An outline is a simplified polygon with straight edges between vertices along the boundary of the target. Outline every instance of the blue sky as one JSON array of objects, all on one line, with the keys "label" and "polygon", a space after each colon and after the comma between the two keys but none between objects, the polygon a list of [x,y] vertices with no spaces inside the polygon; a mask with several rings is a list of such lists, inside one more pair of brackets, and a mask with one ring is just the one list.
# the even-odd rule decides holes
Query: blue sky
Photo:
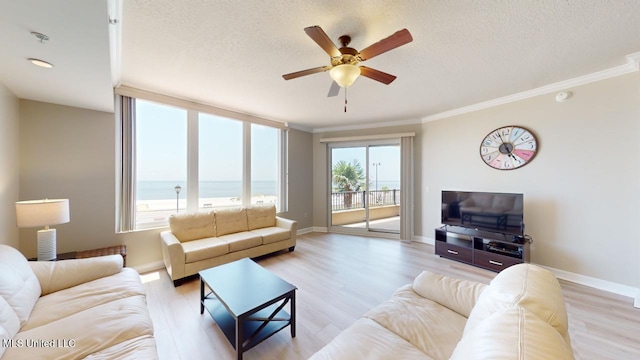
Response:
[{"label": "blue sky", "polygon": [[[137,181],[157,180],[162,181],[187,181],[187,110],[141,100],[137,100],[137,151],[138,155],[137,172]],[[242,122],[223,118],[207,114],[200,114],[199,129],[199,181],[242,181]],[[259,181],[277,181],[278,143],[278,129],[252,124],[252,179]],[[376,180],[374,163],[380,164],[377,168],[378,182],[400,182],[400,146],[369,146],[370,183]],[[364,168],[366,164],[366,147],[361,147],[333,148],[333,162],[343,160],[351,162],[356,158]]]},{"label": "blue sky", "polygon": [[[136,103],[137,119],[137,175],[139,181],[155,180],[166,181],[185,181],[187,176],[187,110],[140,100]],[[199,129],[199,181],[221,180],[226,181],[242,181],[242,122],[221,118],[207,114],[200,114]],[[260,181],[277,181],[278,141],[278,129],[252,124],[252,179]]]},{"label": "blue sky", "polygon": [[[400,148],[397,144],[396,146],[369,146],[369,163],[370,173],[369,177],[372,184],[376,179],[376,167],[372,164],[379,163],[377,170],[378,182],[400,182]],[[332,148],[332,163],[342,160],[352,163],[355,158],[359,161],[362,167],[365,168],[366,162],[366,147],[352,147],[348,148]]]}]

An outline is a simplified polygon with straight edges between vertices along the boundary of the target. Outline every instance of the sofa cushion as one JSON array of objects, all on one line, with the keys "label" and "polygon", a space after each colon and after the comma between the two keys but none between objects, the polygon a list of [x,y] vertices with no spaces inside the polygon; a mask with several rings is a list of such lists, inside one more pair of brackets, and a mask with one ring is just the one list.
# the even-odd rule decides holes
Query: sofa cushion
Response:
[{"label": "sofa cushion", "polygon": [[262,243],[265,244],[275,243],[276,242],[286,240],[291,238],[291,233],[289,230],[278,227],[268,227],[266,228],[262,228],[251,230],[250,232],[258,235],[262,237]]},{"label": "sofa cushion", "polygon": [[220,237],[224,235],[246,231],[248,231],[246,208],[240,207],[242,208],[237,208],[219,209],[215,211],[216,217],[216,236]]},{"label": "sofa cushion", "polygon": [[180,214],[175,214],[170,216],[169,221],[171,232],[175,235],[177,239],[183,242],[210,237],[216,237],[215,222],[215,215],[213,211],[207,212],[190,213]]},{"label": "sofa cushion", "polygon": [[84,360],[89,360],[98,359],[102,360],[107,359],[121,359],[119,360],[130,359],[132,360],[143,359],[147,360],[152,359],[157,359],[158,355],[154,338],[150,335],[143,335],[138,337],[119,343],[100,351],[92,354],[84,358]]},{"label": "sofa cushion", "polygon": [[372,319],[393,333],[399,336],[415,346],[421,351],[434,359],[449,359],[462,335],[466,320],[463,316],[431,300],[425,298],[413,291],[412,285],[408,284],[397,290],[391,298],[365,313],[363,317]]},{"label": "sofa cushion", "polygon": [[[17,334],[20,329],[20,321],[18,317],[11,306],[7,303],[3,297],[0,297],[0,340],[5,339],[11,339]],[[0,356],[1,358],[7,346],[0,346]]]},{"label": "sofa cushion", "polygon": [[185,255],[185,263],[191,263],[223,255],[229,253],[229,246],[226,242],[215,237],[207,238],[189,241],[181,244]]},{"label": "sofa cushion", "polygon": [[404,339],[392,333],[376,322],[370,319],[362,318],[346,329],[335,338],[320,351],[314,354],[309,360],[346,360],[361,359],[376,360],[391,359],[414,360],[432,359]]},{"label": "sofa cushion", "polygon": [[465,335],[476,327],[485,319],[497,312],[517,305],[536,315],[549,324],[559,332],[567,342],[569,342],[568,323],[565,306],[560,286],[554,275],[549,271],[541,267],[525,263],[512,266],[502,271],[493,279],[488,287],[483,291],[471,313],[464,331]]},{"label": "sofa cushion", "polygon": [[276,225],[276,210],[275,205],[265,205],[263,206],[255,206],[247,207],[247,213],[248,229],[252,230],[261,228],[272,227]]},{"label": "sofa cushion", "polygon": [[262,238],[260,235],[250,232],[246,231],[244,232],[234,233],[226,235],[220,236],[219,237],[220,240],[228,243],[229,247],[229,252],[234,252],[251,248],[256,247],[262,245]]},{"label": "sofa cushion", "polygon": [[29,265],[38,279],[41,287],[41,296],[88,282],[97,279],[120,273],[123,268],[123,257],[120,255],[108,255],[90,258],[75,259],[72,261],[53,261],[55,262],[44,261],[30,262]]},{"label": "sofa cushion", "polygon": [[414,291],[420,295],[452,310],[465,317],[468,317],[482,291],[486,288],[486,285],[477,282],[457,279],[426,271],[424,271],[414,279],[413,286]]},{"label": "sofa cushion", "polygon": [[[46,295],[42,296],[35,305],[30,318],[20,331],[24,331],[51,323],[57,320],[86,310],[109,302],[124,298],[133,296],[144,295],[144,289],[141,283],[139,274],[134,270],[130,268],[123,268],[122,271],[111,276],[104,277]],[[98,260],[98,258],[94,258],[89,260]],[[64,303],[64,307],[59,305]]]},{"label": "sofa cushion", "polygon": [[6,245],[0,245],[0,294],[13,310],[20,321],[20,326],[23,326],[27,321],[37,300],[41,294],[41,288],[38,280],[28,263],[27,259],[16,249]]},{"label": "sofa cushion", "polygon": [[55,346],[25,347],[15,347],[7,348],[5,355],[8,359],[80,359],[131,339],[146,335],[153,336],[153,325],[147,309],[146,301],[144,295],[136,295],[108,302],[79,312],[78,312],[41,326],[19,332],[14,339],[24,341],[30,340],[48,340],[73,341],[73,346],[69,343],[59,343]]},{"label": "sofa cushion", "polygon": [[466,333],[457,346],[451,358],[453,360],[465,360],[469,359],[480,360],[540,359],[552,359],[556,360],[573,359],[572,348],[555,329],[541,319],[535,314],[519,306],[513,306],[494,313],[482,321],[471,331]]}]

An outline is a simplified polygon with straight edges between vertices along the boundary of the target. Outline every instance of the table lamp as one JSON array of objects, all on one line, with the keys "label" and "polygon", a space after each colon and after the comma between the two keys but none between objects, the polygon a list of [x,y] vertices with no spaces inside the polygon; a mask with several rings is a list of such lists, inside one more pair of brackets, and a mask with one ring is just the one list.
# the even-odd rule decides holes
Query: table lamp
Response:
[{"label": "table lamp", "polygon": [[17,226],[21,228],[39,227],[44,226],[44,229],[38,230],[37,234],[38,246],[38,255],[37,260],[42,261],[55,260],[57,255],[56,250],[56,230],[48,227],[54,225],[66,223],[70,221],[69,210],[69,199],[45,199],[43,200],[33,200],[16,202],[16,212]]}]

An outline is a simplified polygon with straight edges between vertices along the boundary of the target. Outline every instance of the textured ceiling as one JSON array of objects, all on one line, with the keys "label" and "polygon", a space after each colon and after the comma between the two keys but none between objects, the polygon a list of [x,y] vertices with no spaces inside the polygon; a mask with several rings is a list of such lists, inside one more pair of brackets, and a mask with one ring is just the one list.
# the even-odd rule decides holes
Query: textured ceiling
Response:
[{"label": "textured ceiling", "polygon": [[[196,101],[309,129],[410,121],[623,65],[627,55],[640,51],[640,1],[634,0],[538,0],[380,1],[266,1],[122,0],[120,57],[111,61],[121,67],[114,75],[116,83]],[[107,10],[107,1],[59,0],[0,0],[0,41],[8,45],[0,54],[0,80],[19,97],[103,110],[112,107]],[[320,25],[335,43],[343,33],[352,36],[351,46],[359,50],[406,27],[413,34],[413,42],[367,61],[364,65],[398,76],[392,84],[385,85],[361,76],[348,91],[348,113],[343,113],[344,89],[338,97],[327,98],[331,80],[326,72],[287,81],[282,79],[282,74],[330,64],[328,55],[306,35],[303,29],[312,25]],[[55,55],[56,68],[47,73],[28,64],[24,59],[45,49]],[[28,31],[53,31],[51,44],[33,44]]]},{"label": "textured ceiling", "polygon": [[[482,1],[226,1],[132,0],[124,2],[122,80],[124,84],[205,102],[222,107],[313,128],[415,119],[504,96],[624,64],[626,55],[640,51],[640,1],[532,1],[528,0]],[[329,64],[329,56],[303,32],[303,28],[319,24],[335,43],[340,35],[347,34],[352,37],[351,47],[361,49],[403,28],[411,30],[415,41],[363,63],[368,66],[399,76],[394,83],[386,85],[361,77],[348,90],[348,113],[343,112],[343,93],[336,97],[326,98],[331,82],[327,72],[287,81],[282,80],[282,74]]]}]

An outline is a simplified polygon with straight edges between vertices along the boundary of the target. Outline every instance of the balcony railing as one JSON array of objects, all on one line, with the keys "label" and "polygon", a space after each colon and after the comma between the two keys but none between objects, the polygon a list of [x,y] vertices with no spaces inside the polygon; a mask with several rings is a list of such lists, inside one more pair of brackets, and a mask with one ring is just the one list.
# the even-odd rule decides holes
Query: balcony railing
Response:
[{"label": "balcony railing", "polygon": [[333,192],[331,195],[331,203],[332,211],[336,211],[353,209],[364,208],[367,201],[370,207],[396,205],[400,205],[400,189],[391,189],[389,190],[354,191],[348,192]]}]

